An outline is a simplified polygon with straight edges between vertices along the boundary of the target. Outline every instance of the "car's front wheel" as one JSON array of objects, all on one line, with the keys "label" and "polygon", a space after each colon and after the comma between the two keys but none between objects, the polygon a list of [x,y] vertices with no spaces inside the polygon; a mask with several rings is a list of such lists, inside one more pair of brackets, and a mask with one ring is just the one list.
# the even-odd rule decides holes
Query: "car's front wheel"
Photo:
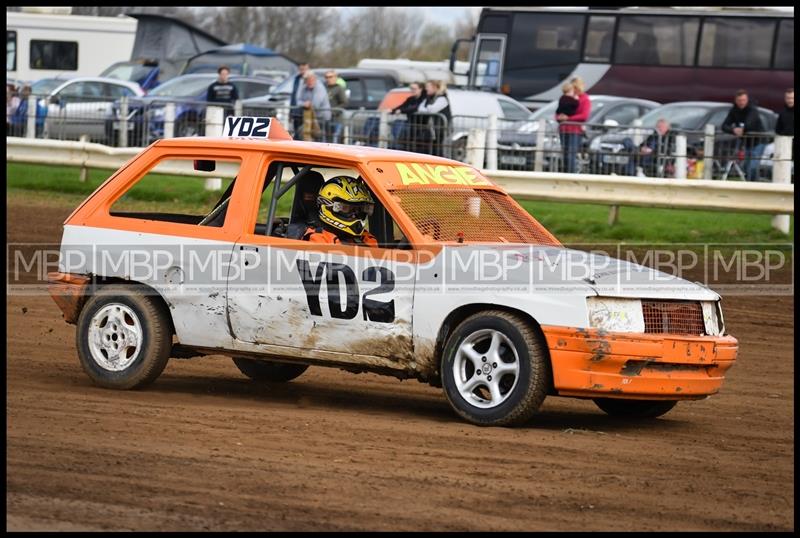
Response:
[{"label": "car's front wheel", "polygon": [[460,416],[474,424],[484,426],[510,426],[525,423],[535,414],[547,394],[550,376],[550,365],[545,348],[529,321],[508,312],[492,310],[472,315],[458,325],[448,339],[441,361],[441,373],[443,388],[449,403]]},{"label": "car's front wheel", "polygon": [[678,401],[670,400],[637,400],[602,398],[598,398],[593,400],[599,408],[608,414],[615,417],[641,419],[654,418],[661,416],[665,414],[675,407]]},{"label": "car's front wheel", "polygon": [[172,345],[172,331],[169,317],[160,301],[143,287],[117,284],[102,287],[88,299],[77,321],[76,340],[80,362],[84,370],[96,384],[107,388],[130,389],[141,387],[153,382],[163,371],[169,359]]},{"label": "car's front wheel", "polygon": [[307,370],[308,366],[303,364],[292,364],[252,359],[240,357],[233,357],[233,361],[239,370],[245,375],[251,379],[258,382],[287,382],[292,380],[299,376]]}]

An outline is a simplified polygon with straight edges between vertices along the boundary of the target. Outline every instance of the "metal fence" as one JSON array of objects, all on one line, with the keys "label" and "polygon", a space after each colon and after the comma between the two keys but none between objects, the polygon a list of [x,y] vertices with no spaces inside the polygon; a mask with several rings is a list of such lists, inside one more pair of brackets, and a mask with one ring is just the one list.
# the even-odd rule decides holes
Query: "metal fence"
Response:
[{"label": "metal fence", "polygon": [[222,119],[208,113],[209,107],[221,107],[223,115],[275,116],[296,139],[390,148],[447,157],[488,169],[622,175],[643,177],[770,181],[776,160],[787,161],[793,178],[793,143],[789,143],[786,150],[776,152],[775,134],[758,133],[741,136],[717,131],[711,124],[702,131],[671,130],[663,136],[635,121],[632,126],[557,123],[553,120],[512,121],[492,116],[456,116],[449,118],[441,114],[392,114],[388,111],[332,109],[314,111],[281,103],[243,106],[239,101],[234,106],[184,99],[157,100],[136,98],[106,99],[101,98],[81,99],[71,97],[50,103],[45,96],[31,95],[24,104],[7,117],[7,136],[64,140],[86,139],[113,147],[143,147],[158,139],[179,136],[200,136],[217,131],[208,128],[209,122],[221,123]]}]

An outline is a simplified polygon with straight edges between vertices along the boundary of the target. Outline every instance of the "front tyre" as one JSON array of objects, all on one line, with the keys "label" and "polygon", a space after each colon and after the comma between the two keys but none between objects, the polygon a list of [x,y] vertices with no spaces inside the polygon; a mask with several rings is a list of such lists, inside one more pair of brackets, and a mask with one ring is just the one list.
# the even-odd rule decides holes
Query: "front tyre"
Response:
[{"label": "front tyre", "polygon": [[292,380],[299,376],[307,370],[308,365],[300,364],[292,364],[251,359],[240,357],[233,357],[233,361],[239,370],[245,375],[251,379],[258,382],[287,382]]},{"label": "front tyre", "polygon": [[87,301],[78,319],[76,330],[76,342],[81,366],[94,383],[102,387],[120,389],[133,389],[149,385],[160,375],[168,362],[172,345],[172,333],[170,319],[163,306],[152,293],[142,286],[115,284],[101,287]]},{"label": "front tyre", "polygon": [[511,426],[525,423],[535,414],[547,394],[550,375],[550,367],[546,349],[528,321],[516,315],[497,310],[491,310],[472,315],[458,325],[448,339],[443,355],[440,369],[444,392],[453,409],[462,417],[471,423],[482,426]]},{"label": "front tyre", "polygon": [[671,400],[635,400],[604,398],[597,398],[593,401],[599,408],[611,416],[623,418],[643,419],[654,418],[664,415],[677,405],[677,401]]}]

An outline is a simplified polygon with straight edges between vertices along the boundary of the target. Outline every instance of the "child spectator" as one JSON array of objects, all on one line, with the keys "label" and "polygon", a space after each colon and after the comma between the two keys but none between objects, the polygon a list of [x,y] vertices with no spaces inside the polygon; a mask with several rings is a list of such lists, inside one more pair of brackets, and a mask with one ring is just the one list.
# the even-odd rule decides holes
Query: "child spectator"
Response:
[{"label": "child spectator", "polygon": [[576,112],[578,107],[579,101],[575,95],[574,86],[568,82],[562,85],[562,96],[559,100],[558,107],[555,114],[564,114],[568,116],[573,116]]}]

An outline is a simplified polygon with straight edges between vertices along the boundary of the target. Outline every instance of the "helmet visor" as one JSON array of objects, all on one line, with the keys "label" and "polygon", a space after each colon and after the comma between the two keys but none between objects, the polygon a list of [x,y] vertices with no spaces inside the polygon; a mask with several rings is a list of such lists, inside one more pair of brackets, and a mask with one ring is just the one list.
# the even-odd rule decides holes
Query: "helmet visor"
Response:
[{"label": "helmet visor", "polygon": [[374,208],[374,204],[365,202],[352,203],[338,200],[334,200],[331,209],[337,216],[350,220],[362,220],[373,214]]}]

